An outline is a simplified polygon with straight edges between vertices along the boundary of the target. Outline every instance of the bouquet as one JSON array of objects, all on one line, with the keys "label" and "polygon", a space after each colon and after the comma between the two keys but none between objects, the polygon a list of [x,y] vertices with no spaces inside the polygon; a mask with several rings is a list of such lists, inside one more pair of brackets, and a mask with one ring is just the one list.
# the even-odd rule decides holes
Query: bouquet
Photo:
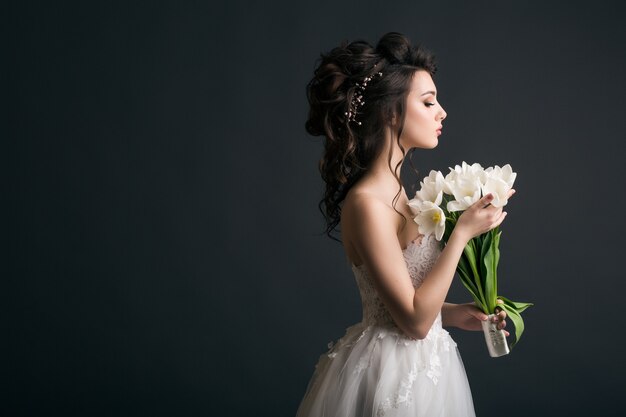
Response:
[{"label": "bouquet", "polygon": [[[444,177],[441,172],[432,170],[429,175],[420,184],[421,188],[408,203],[415,215],[414,220],[419,226],[420,233],[427,235],[434,233],[437,240],[447,242],[462,212],[485,195],[491,193],[494,199],[489,203],[496,207],[504,207],[508,201],[508,193],[512,186],[517,175],[508,164],[501,168],[497,166],[484,169],[477,162],[469,166],[464,160],[461,166],[457,165]],[[499,247],[501,233],[499,226],[471,239],[467,244],[457,266],[457,271],[464,285],[470,293],[476,304],[491,319],[496,311],[496,307],[503,308],[515,326],[515,341],[510,345],[511,350],[520,339],[525,327],[521,313],[533,303],[515,302],[497,294],[497,268],[500,256]],[[509,350],[503,330],[497,330],[496,323],[489,320],[482,323],[490,355],[494,357],[508,354]],[[503,300],[501,304],[496,303],[498,299]]]}]

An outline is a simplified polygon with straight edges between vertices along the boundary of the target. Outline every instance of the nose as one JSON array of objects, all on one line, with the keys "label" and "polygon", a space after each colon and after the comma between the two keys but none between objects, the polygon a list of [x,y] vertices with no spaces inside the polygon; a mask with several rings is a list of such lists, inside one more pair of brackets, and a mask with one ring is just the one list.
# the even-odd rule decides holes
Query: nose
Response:
[{"label": "nose", "polygon": [[443,108],[442,106],[441,108],[441,119],[439,120],[443,121],[447,116],[447,114]]}]

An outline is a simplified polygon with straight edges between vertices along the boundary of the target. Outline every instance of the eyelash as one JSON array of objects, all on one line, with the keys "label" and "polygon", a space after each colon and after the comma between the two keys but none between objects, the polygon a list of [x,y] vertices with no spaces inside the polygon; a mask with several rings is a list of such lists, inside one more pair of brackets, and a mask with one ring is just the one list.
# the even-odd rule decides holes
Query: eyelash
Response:
[{"label": "eyelash", "polygon": [[434,106],[436,104],[429,102],[425,102],[426,107]]}]

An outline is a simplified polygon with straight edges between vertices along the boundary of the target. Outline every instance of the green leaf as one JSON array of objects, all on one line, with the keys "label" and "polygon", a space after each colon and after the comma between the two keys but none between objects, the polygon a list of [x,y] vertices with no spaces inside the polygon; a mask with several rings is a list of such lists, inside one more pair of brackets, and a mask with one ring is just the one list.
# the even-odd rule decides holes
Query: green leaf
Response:
[{"label": "green leaf", "polygon": [[459,272],[459,275],[463,274],[462,278],[463,277],[467,277],[468,282],[471,286],[476,294],[478,294],[478,290],[474,282],[473,281],[472,276],[471,269],[466,258],[463,256],[461,256],[458,263],[457,268],[457,272]]},{"label": "green leaf", "polygon": [[516,338],[514,343],[511,344],[510,348],[512,349],[515,344],[519,341],[524,330],[524,323],[520,313],[528,307],[534,304],[528,303],[514,302],[503,296],[498,296],[498,298],[502,299],[504,303],[499,305],[507,312],[508,317],[510,318],[513,323],[515,327],[515,334]]},{"label": "green leaf", "polygon": [[[494,312],[497,305],[496,301],[497,287],[497,260],[498,256],[497,239],[497,234],[488,239],[489,246],[485,253],[483,260],[485,267],[486,274],[485,279],[485,295],[486,303],[490,311]],[[487,235],[492,235],[491,230]]]},{"label": "green leaf", "polygon": [[477,261],[480,266],[481,282],[485,283],[488,272],[487,271],[487,267],[485,263],[480,260],[484,260],[487,253],[491,247],[492,235],[489,231],[481,235],[485,237],[482,239],[482,244],[481,248],[480,257]]},{"label": "green leaf", "polygon": [[534,304],[533,303],[515,302],[508,299],[502,296],[498,296],[498,298],[502,299],[505,303],[516,309],[517,312],[520,313],[527,309],[529,306],[533,306]]},{"label": "green leaf", "polygon": [[475,237],[472,239],[475,239],[477,245],[476,247],[478,248],[482,248],[484,243],[485,234],[481,234],[481,235]]},{"label": "green leaf", "polygon": [[500,305],[506,312],[509,319],[513,322],[515,329],[515,341],[510,344],[510,349],[513,350],[514,346],[518,343],[523,333],[524,329],[524,323],[522,318],[515,308],[511,307],[508,303],[504,302],[506,303]]},{"label": "green leaf", "polygon": [[[453,211],[453,213],[446,214],[446,219],[444,233],[444,234],[441,240],[447,244],[447,243],[456,225],[456,217]],[[448,212],[445,210],[444,214]]]},{"label": "green leaf", "polygon": [[469,265],[472,273],[472,280],[476,286],[478,290],[478,294],[481,300],[483,300],[482,304],[485,305],[485,297],[480,279],[479,273],[477,269],[476,260],[476,253],[474,247],[474,242],[472,238],[465,246],[463,254],[462,254]]},{"label": "green leaf", "polygon": [[489,315],[482,299],[480,297],[475,286],[474,285],[470,275],[461,269],[457,269],[462,282],[469,292],[479,308],[484,312]]},{"label": "green leaf", "polygon": [[500,238],[502,233],[500,230],[495,236],[494,240],[495,240],[494,246],[495,248],[495,262],[496,268],[499,263],[500,257],[500,253],[499,248]]}]

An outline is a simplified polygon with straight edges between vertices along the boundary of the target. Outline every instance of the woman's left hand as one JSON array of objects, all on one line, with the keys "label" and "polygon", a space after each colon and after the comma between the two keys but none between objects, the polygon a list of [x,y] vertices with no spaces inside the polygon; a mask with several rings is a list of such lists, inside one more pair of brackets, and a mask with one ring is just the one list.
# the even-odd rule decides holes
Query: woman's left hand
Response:
[{"label": "woman's left hand", "polygon": [[[457,304],[457,327],[465,330],[476,331],[482,330],[481,322],[487,318],[486,314],[476,306],[475,302],[462,304]],[[497,315],[491,319],[495,322],[498,322],[497,329],[503,329],[507,325],[505,320],[507,316],[506,311],[499,307],[496,307]],[[510,335],[509,331],[503,330],[506,336]],[[498,304],[502,304],[503,300],[497,299]]]}]

